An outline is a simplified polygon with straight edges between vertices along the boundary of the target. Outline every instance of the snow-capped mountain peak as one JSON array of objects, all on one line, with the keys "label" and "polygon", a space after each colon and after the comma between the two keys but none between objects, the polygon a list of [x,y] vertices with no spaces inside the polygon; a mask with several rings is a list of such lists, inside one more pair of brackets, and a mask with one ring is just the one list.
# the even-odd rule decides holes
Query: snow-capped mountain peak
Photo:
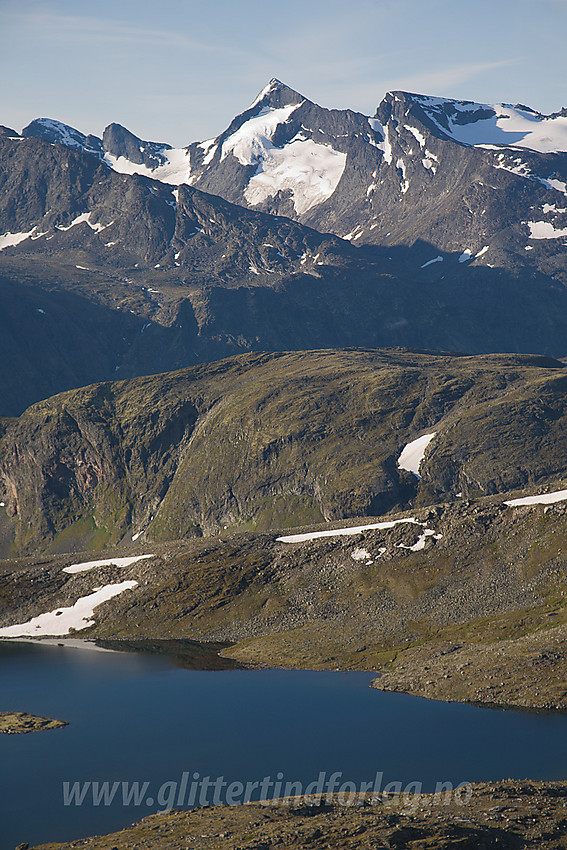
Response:
[{"label": "snow-capped mountain peak", "polygon": [[144,175],[172,185],[178,185],[189,182],[191,170],[188,153],[185,148],[175,149],[164,143],[144,141],[119,124],[113,123],[106,128],[103,135],[104,161],[114,170],[120,173]]},{"label": "snow-capped mountain peak", "polygon": [[510,262],[510,245],[523,264],[564,238],[567,228],[567,110],[546,116],[524,105],[488,104],[394,91],[386,95],[371,118],[355,111],[324,109],[274,77],[259,93],[251,105],[233,119],[220,135],[176,150],[163,143],[144,141],[119,124],[110,124],[101,140],[50,119],[37,119],[22,132],[92,154],[115,171],[146,176],[174,186],[185,183],[236,204],[264,212],[291,217],[324,232],[331,232],[358,245],[406,244],[422,238],[436,248],[424,254],[419,266],[431,273],[443,268],[444,252],[454,253],[464,263],[493,265]]},{"label": "snow-capped mountain peak", "polygon": [[423,111],[438,129],[455,141],[471,146],[522,147],[544,153],[567,151],[567,116],[562,112],[551,115],[543,115],[527,106],[502,103],[496,104],[486,104],[413,94],[400,93],[420,106]]},{"label": "snow-capped mountain peak", "polygon": [[92,135],[86,135],[65,123],[49,118],[37,118],[22,130],[22,137],[36,137],[52,143],[61,144],[71,149],[94,154],[98,156],[102,155],[102,140]]},{"label": "snow-capped mountain peak", "polygon": [[216,138],[190,147],[192,171],[191,183],[206,190],[254,207],[269,206],[275,202],[288,214],[302,215],[327,200],[335,191],[345,168],[347,153],[336,146],[334,137],[325,130],[327,110],[323,110],[274,77],[259,94],[249,108],[235,118],[224,132]]},{"label": "snow-capped mountain peak", "polygon": [[298,103],[305,100],[302,95],[276,78],[272,78],[269,82],[256,97],[250,106],[247,111],[251,110],[260,104],[263,105],[269,104],[275,107],[279,106],[284,100],[289,103]]}]

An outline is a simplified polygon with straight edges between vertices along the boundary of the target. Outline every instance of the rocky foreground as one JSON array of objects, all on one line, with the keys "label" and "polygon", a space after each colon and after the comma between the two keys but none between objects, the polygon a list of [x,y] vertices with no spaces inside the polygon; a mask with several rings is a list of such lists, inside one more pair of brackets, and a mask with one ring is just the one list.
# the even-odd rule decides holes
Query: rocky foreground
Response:
[{"label": "rocky foreground", "polygon": [[567,783],[507,782],[473,785],[469,802],[453,800],[447,803],[434,795],[383,798],[375,804],[338,805],[336,801],[330,805],[310,806],[298,799],[284,801],[279,805],[255,805],[203,808],[191,811],[172,811],[148,817],[132,827],[110,835],[85,839],[69,843],[40,845],[37,850],[158,850],[185,850],[189,848],[213,850],[263,850],[275,846],[284,848],[404,848],[408,850],[457,850],[514,850],[524,848],[543,850],[559,850],[567,847]]}]

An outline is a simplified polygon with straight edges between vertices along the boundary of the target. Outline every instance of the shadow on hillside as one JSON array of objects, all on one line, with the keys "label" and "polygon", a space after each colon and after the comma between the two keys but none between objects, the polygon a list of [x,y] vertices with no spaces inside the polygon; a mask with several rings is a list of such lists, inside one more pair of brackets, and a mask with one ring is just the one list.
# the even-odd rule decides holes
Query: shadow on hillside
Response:
[{"label": "shadow on hillside", "polygon": [[187,296],[172,303],[167,327],[123,308],[114,309],[90,291],[66,291],[64,281],[52,274],[48,284],[31,270],[23,284],[16,275],[0,277],[0,414],[17,415],[31,403],[61,391],[99,381],[159,373],[250,351],[274,351],[360,347],[405,347],[476,354],[494,352],[539,353],[557,357],[567,354],[567,289],[555,279],[527,270],[514,274],[441,251],[424,241],[410,246],[347,248],[334,265],[313,266],[306,272],[227,287],[217,280],[187,280]]}]

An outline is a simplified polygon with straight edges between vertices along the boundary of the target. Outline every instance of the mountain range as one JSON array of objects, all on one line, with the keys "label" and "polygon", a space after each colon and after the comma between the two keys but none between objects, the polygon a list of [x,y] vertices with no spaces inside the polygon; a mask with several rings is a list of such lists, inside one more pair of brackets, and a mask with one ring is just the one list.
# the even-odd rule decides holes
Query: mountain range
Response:
[{"label": "mountain range", "polygon": [[[320,231],[333,233],[361,245],[401,245],[423,238],[445,251],[467,253],[467,261],[483,257],[483,264],[503,262],[509,252],[536,248],[536,241],[565,237],[567,182],[567,109],[547,117],[526,106],[480,104],[399,92],[388,93],[373,118],[348,110],[330,110],[319,107],[274,78],[249,108],[235,118],[219,137],[175,150],[163,143],[143,141],[119,124],[110,124],[100,140],[44,118],[32,122],[22,133],[91,153],[120,173],[145,175],[171,185],[188,184],[242,206],[295,219]],[[508,198],[505,210],[500,199],[504,192]]]},{"label": "mountain range", "polygon": [[98,139],[52,119],[37,118],[20,133],[2,127],[0,138],[0,353],[4,368],[0,377],[0,412],[15,416],[40,398],[90,382],[158,373],[245,352],[315,348],[405,346],[472,353],[531,352],[560,357],[566,353],[567,117],[564,110],[546,117],[524,106],[484,105],[396,92],[387,95],[372,118],[349,110],[326,110],[274,79],[250,106],[214,139],[175,149],[164,143],[143,141],[119,124],[111,124]]}]

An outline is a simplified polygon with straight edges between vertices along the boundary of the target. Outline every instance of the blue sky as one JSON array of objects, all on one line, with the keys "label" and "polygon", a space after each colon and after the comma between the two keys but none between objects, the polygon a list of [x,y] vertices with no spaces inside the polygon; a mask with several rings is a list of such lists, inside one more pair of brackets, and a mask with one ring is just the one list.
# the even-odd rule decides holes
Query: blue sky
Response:
[{"label": "blue sky", "polygon": [[209,0],[99,0],[95,3],[82,0],[0,0],[0,73],[3,81],[0,122],[19,130],[35,117],[55,117],[85,132],[100,133],[112,120],[123,124],[143,138],[180,145],[218,135],[274,76],[323,106],[354,109],[371,115],[387,90],[398,89],[485,102],[521,102],[547,113],[567,105],[567,49],[567,0],[363,0]]}]

